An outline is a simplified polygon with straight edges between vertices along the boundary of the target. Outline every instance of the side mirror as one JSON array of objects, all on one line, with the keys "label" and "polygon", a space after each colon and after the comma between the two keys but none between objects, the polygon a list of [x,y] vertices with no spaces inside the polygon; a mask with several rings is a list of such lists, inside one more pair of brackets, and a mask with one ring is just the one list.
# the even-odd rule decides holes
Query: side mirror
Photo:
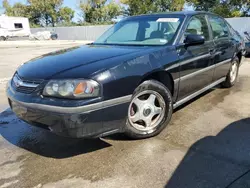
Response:
[{"label": "side mirror", "polygon": [[205,43],[205,39],[204,36],[196,34],[188,34],[186,37],[185,41],[184,42],[186,46],[191,46],[204,44]]}]

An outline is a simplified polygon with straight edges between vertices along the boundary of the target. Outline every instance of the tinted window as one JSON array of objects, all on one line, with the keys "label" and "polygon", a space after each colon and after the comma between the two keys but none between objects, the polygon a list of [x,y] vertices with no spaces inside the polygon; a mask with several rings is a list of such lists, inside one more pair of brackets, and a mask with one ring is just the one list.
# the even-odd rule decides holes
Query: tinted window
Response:
[{"label": "tinted window", "polygon": [[200,15],[196,16],[193,16],[190,21],[186,30],[186,35],[189,34],[195,34],[202,35],[204,36],[206,41],[209,41],[210,40],[209,31],[208,27],[207,22],[204,16]]},{"label": "tinted window", "polygon": [[[131,22],[131,24],[128,24],[124,25],[122,29],[118,30],[113,35],[108,38],[108,41],[117,41],[121,40],[126,41],[132,41],[136,40],[137,32],[139,25],[139,24],[135,22]],[[128,34],[129,32],[129,36]]]},{"label": "tinted window", "polygon": [[226,24],[222,18],[214,16],[209,16],[209,21],[212,28],[213,34],[214,39],[220,39],[218,38],[228,37],[229,35],[229,30]]},{"label": "tinted window", "polygon": [[106,32],[98,39],[93,43],[98,44],[103,44],[126,45],[162,45],[169,44],[173,41],[180,26],[183,20],[183,17],[172,16],[170,15],[167,17],[158,17],[154,16],[150,17],[143,17],[128,19],[123,20],[115,25]]}]

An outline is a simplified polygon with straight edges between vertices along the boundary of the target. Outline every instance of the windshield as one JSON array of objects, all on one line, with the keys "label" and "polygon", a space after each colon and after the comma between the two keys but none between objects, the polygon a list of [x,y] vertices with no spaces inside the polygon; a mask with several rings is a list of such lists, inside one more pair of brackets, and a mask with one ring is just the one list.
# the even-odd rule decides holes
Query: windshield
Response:
[{"label": "windshield", "polygon": [[170,16],[172,17],[141,17],[129,19],[125,19],[125,20],[118,23],[111,28],[106,32],[98,39],[93,44],[124,45],[162,45],[171,44],[174,39],[183,19],[182,17],[176,17]]}]

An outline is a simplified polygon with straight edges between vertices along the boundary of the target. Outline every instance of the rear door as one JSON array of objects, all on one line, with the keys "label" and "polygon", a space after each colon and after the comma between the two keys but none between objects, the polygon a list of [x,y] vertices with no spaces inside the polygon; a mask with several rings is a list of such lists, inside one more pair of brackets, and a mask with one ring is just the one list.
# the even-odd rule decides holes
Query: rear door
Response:
[{"label": "rear door", "polygon": [[205,36],[205,43],[201,45],[191,46],[187,47],[183,45],[178,49],[180,60],[180,81],[178,99],[179,100],[203,88],[208,85],[212,82],[213,72],[214,71],[213,62],[214,45],[209,28],[206,17],[206,16],[202,14],[200,15],[196,15],[191,18],[186,28],[184,36],[182,41],[184,42],[186,35],[191,34],[197,34]]},{"label": "rear door", "polygon": [[229,70],[231,65],[231,61],[234,55],[236,47],[232,37],[230,36],[230,32],[228,27],[224,19],[217,16],[211,15],[209,15],[208,18],[211,28],[216,51],[215,56],[215,67],[213,79],[214,81],[226,76]]}]

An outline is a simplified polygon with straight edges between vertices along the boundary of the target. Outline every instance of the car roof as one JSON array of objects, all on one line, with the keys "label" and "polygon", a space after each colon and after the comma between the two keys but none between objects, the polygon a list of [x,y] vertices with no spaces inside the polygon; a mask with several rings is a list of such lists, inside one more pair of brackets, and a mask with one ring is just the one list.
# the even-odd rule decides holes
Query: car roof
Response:
[{"label": "car roof", "polygon": [[166,12],[158,13],[146,14],[134,16],[128,17],[129,18],[136,18],[145,17],[160,16],[164,16],[168,15],[169,17],[169,15],[178,16],[191,16],[199,14],[204,14],[217,15],[210,12],[200,11],[177,11],[175,12]]}]

